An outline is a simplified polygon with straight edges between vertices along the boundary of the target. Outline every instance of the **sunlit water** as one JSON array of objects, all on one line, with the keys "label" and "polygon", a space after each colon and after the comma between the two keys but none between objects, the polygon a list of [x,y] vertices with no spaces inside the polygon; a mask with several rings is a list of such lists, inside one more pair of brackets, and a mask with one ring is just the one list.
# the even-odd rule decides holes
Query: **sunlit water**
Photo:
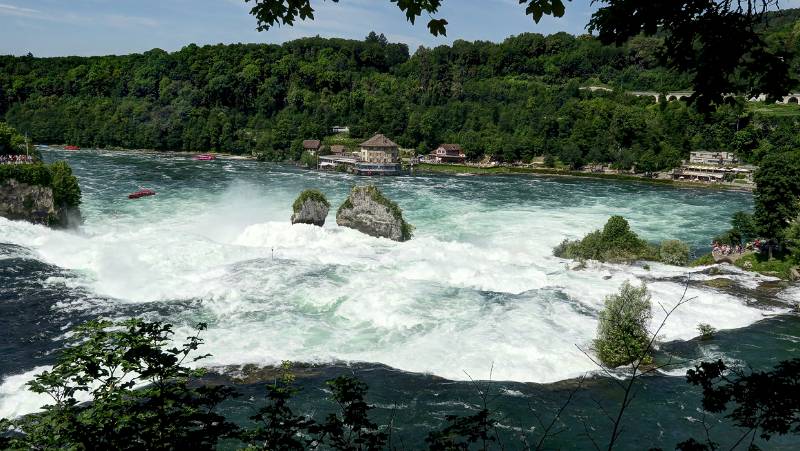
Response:
[{"label": "sunlit water", "polygon": [[[603,299],[626,281],[647,281],[655,303],[670,309],[684,294],[684,281],[708,278],[699,271],[654,264],[650,267],[594,264],[583,270],[569,270],[570,262],[552,256],[552,248],[565,238],[574,239],[602,226],[610,215],[623,215],[638,234],[651,241],[676,238],[690,242],[695,253],[705,252],[710,237],[726,228],[731,213],[752,208],[750,194],[589,180],[518,176],[476,177],[421,175],[372,179],[339,174],[323,174],[252,161],[197,162],[185,157],[85,151],[46,153],[46,159],[68,158],[83,187],[85,225],[75,233],[0,219],[0,324],[5,330],[0,339],[0,417],[34,411],[44,400],[24,391],[24,382],[52,361],[52,353],[71,326],[90,318],[142,315],[176,323],[183,338],[197,322],[208,322],[204,350],[214,355],[204,363],[214,367],[245,364],[271,365],[284,360],[325,365],[322,374],[334,374],[341,363],[360,364],[376,395],[404,405],[413,429],[423,430],[442,417],[439,403],[456,409],[471,389],[468,383],[443,384],[436,376],[454,381],[490,378],[506,382],[507,408],[522,416],[533,392],[557,402],[559,391],[522,383],[554,383],[597,370],[584,351],[592,344]],[[685,358],[709,357],[751,361],[742,347],[773,350],[771,357],[749,350],[757,364],[766,364],[793,354],[799,330],[796,317],[787,315],[786,303],[800,298],[796,287],[780,292],[770,304],[693,285],[686,295],[695,298],[672,315],[660,337]],[[416,230],[411,242],[397,243],[335,226],[335,210],[354,184],[374,183],[399,204]],[[299,191],[314,187],[326,193],[333,207],[324,228],[290,224],[291,205]],[[675,408],[675,392],[687,389],[681,378],[688,364],[652,380],[650,394]],[[693,340],[700,322],[724,331],[711,344]],[[157,190],[158,196],[132,201],[125,196],[141,186]],[[611,401],[606,379],[594,379],[595,396]],[[731,277],[747,288],[762,280],[739,272]],[[659,423],[662,446],[672,447],[670,428]],[[436,391],[427,407],[416,404],[419,395]],[[659,306],[654,311],[654,325],[665,315]],[[307,399],[308,406],[319,402],[320,393]],[[699,414],[672,412],[676,419]]]}]

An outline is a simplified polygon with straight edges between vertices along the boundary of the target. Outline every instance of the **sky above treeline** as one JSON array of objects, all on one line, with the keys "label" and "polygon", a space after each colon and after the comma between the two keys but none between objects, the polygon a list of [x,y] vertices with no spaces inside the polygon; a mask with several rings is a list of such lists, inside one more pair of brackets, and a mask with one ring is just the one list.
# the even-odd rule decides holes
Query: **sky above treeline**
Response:
[{"label": "sky above treeline", "polygon": [[538,24],[524,14],[524,7],[515,0],[445,0],[439,16],[449,20],[448,37],[433,37],[426,31],[427,16],[423,16],[415,25],[409,24],[400,10],[388,0],[342,0],[338,3],[320,0],[312,0],[316,19],[259,33],[255,30],[257,21],[248,13],[253,3],[247,4],[242,0],[0,0],[0,54],[22,55],[30,52],[37,56],[124,54],[158,48],[173,52],[188,44],[247,43],[278,43],[306,36],[341,37],[361,40],[372,30],[385,34],[390,41],[407,43],[412,52],[420,45],[431,46],[451,43],[456,39],[501,41],[510,35],[526,32],[551,33],[565,31],[575,34],[583,33],[591,13],[590,0],[574,0],[568,6],[567,15],[561,19],[545,18]]},{"label": "sky above treeline", "polygon": [[[248,13],[252,5],[242,0],[0,0],[0,54],[48,56],[126,54],[158,48],[173,52],[189,44],[248,43],[279,43],[307,36],[338,37],[361,40],[371,31],[385,34],[390,41],[407,43],[412,52],[420,45],[433,46],[452,43],[455,39],[501,41],[511,35],[529,32],[548,34],[564,31],[574,34],[583,33],[593,11],[590,0],[573,0],[568,3],[565,17],[557,19],[546,17],[538,24],[524,14],[524,6],[517,0],[444,0],[439,16],[449,21],[448,37],[433,37],[427,32],[425,15],[414,26],[407,22],[402,12],[388,0],[341,0],[338,4],[328,0],[312,0],[317,19],[258,33],[255,29],[257,20]],[[800,0],[782,0],[781,8],[800,7]]]}]

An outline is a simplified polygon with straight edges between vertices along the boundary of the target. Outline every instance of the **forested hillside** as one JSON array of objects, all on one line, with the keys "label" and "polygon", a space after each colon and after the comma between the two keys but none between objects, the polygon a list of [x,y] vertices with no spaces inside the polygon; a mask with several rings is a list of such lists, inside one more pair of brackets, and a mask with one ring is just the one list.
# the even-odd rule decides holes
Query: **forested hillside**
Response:
[{"label": "forested hillside", "polygon": [[[297,139],[324,137],[333,125],[349,125],[353,137],[383,132],[403,146],[426,152],[443,141],[462,143],[471,159],[486,154],[503,161],[528,160],[534,156],[552,155],[573,166],[595,161],[649,170],[672,166],[694,149],[735,150],[754,163],[774,148],[794,148],[796,115],[761,113],[741,101],[704,116],[682,102],[655,104],[652,100],[625,95],[624,90],[668,91],[688,88],[688,78],[659,66],[659,38],[635,38],[622,47],[604,46],[591,36],[522,34],[498,43],[457,41],[451,46],[418,49],[411,56],[407,45],[388,43],[384,36],[371,33],[364,41],[306,38],[280,45],[250,44],[203,46],[190,45],[173,54],[158,50],[123,56],[47,58],[0,56],[0,117],[38,142],[75,144],[83,146],[261,153],[274,160],[297,158]],[[771,31],[771,44],[793,51],[798,45],[796,15],[788,14]],[[590,92],[579,87],[600,84],[615,88],[614,92]]]}]

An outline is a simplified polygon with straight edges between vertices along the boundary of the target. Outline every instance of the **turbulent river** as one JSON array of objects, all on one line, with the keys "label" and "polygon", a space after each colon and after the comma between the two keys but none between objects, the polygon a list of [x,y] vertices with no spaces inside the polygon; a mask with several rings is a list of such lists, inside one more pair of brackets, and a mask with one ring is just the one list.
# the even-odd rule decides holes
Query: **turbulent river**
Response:
[{"label": "turbulent river", "polygon": [[[48,365],[71,327],[90,318],[141,316],[173,322],[183,338],[198,321],[208,323],[203,350],[214,355],[204,365],[222,369],[245,364],[268,366],[285,360],[316,365],[302,379],[301,410],[325,409],[325,393],[319,390],[325,378],[352,371],[369,383],[377,414],[394,416],[412,449],[446,414],[470,412],[481,401],[469,379],[498,381],[487,385],[509,431],[533,431],[540,427],[530,409],[546,417],[563,401],[575,378],[598,369],[581,350],[591,346],[604,298],[626,281],[646,281],[656,303],[669,307],[679,301],[688,280],[690,301],[673,315],[662,332],[660,353],[686,363],[646,379],[626,431],[631,450],[659,446],[669,449],[692,434],[702,438],[698,392],[681,377],[696,360],[718,358],[763,369],[797,354],[800,320],[789,312],[788,303],[800,298],[797,286],[759,293],[755,288],[763,278],[724,268],[739,288],[721,291],[700,284],[711,277],[706,269],[686,269],[657,264],[624,266],[591,264],[584,270],[569,270],[570,262],[552,256],[552,248],[566,238],[574,239],[602,226],[611,214],[623,215],[640,236],[652,241],[674,238],[689,242],[696,254],[707,252],[709,237],[725,229],[732,212],[753,207],[750,194],[589,180],[517,176],[470,177],[426,175],[368,179],[342,174],[315,173],[284,166],[241,160],[194,161],[187,157],[95,151],[65,152],[47,151],[46,160],[65,159],[72,165],[83,189],[85,225],[78,231],[68,232],[0,219],[0,418],[32,412],[46,401],[25,391],[23,384]],[[353,184],[374,183],[399,204],[416,229],[414,239],[403,244],[374,238],[335,225],[335,211]],[[589,445],[583,425],[588,420],[601,438],[606,424],[595,404],[611,407],[618,397],[613,380],[594,374],[560,421],[569,432],[556,438],[554,446],[579,449]],[[291,203],[304,188],[319,188],[334,205],[324,228],[290,224]],[[247,418],[253,406],[243,399],[226,407],[233,417]],[[720,330],[713,340],[698,340],[697,324],[705,322]],[[125,196],[141,186],[157,190],[155,197],[131,201]],[[790,449],[799,445],[786,438],[769,442],[768,447]],[[243,385],[257,399],[259,384]],[[655,307],[653,322],[661,322],[663,309]],[[717,430],[732,434],[723,423]]]}]

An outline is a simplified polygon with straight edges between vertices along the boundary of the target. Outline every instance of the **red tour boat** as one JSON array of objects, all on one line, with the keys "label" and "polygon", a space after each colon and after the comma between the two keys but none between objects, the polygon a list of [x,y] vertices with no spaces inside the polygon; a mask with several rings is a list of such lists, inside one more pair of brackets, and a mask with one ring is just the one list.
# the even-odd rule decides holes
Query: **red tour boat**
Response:
[{"label": "red tour boat", "polygon": [[195,160],[202,161],[208,161],[215,160],[216,156],[212,154],[199,154],[194,157]]},{"label": "red tour boat", "polygon": [[67,150],[80,150],[80,147],[78,146],[72,145],[71,145],[64,146],[64,149]]},{"label": "red tour boat", "polygon": [[129,200],[130,199],[135,199],[156,195],[156,192],[152,190],[148,189],[141,189],[128,195]]}]

